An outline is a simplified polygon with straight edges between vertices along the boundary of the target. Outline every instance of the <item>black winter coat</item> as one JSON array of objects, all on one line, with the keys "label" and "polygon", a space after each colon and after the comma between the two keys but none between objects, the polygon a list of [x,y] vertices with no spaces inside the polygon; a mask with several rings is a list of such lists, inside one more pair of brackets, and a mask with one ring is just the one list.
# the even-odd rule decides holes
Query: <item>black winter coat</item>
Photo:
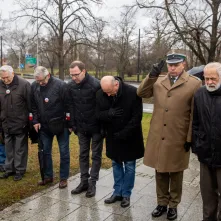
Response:
[{"label": "black winter coat", "polygon": [[[120,81],[120,86],[116,97],[109,96],[100,89],[97,93],[97,109],[96,107],[97,118],[101,121],[105,131],[106,131],[106,154],[108,158],[121,162],[122,161],[129,161],[138,159],[143,157],[144,153],[144,147],[142,131],[141,123],[143,107],[142,106],[142,98],[138,97],[136,92],[136,88],[130,85],[123,83],[120,78],[116,78]],[[108,116],[108,112],[110,108],[122,108],[124,112],[122,117],[118,118],[114,118],[110,119]],[[119,132],[119,138],[114,139],[113,134]]]},{"label": "black winter coat", "polygon": [[48,128],[48,122],[50,119],[63,116],[65,120],[65,112],[69,112],[68,108],[67,97],[67,84],[63,81],[52,76],[51,76],[46,86],[40,86],[37,82],[33,82],[31,86],[32,96],[32,106],[33,120],[33,124],[41,123],[42,128]]},{"label": "black winter coat", "polygon": [[69,107],[71,115],[71,121],[74,132],[78,131],[84,133],[92,134],[96,133],[100,133],[100,125],[97,119],[96,118],[96,93],[100,88],[100,84],[99,80],[91,76],[87,73],[86,73],[84,79],[78,84],[77,85],[74,81],[70,81],[68,84],[69,101],[70,107]]},{"label": "black winter coat", "polygon": [[22,133],[27,129],[29,112],[31,111],[31,87],[29,82],[15,75],[12,82],[7,89],[6,85],[1,81],[0,82],[0,101],[1,121],[2,127],[4,132],[10,134],[18,134]]},{"label": "black winter coat", "polygon": [[205,86],[199,89],[196,93],[194,97],[194,108],[192,129],[192,152],[197,154],[199,161],[209,166],[209,167],[213,167],[217,168],[221,167],[221,88],[214,92],[208,92]]}]

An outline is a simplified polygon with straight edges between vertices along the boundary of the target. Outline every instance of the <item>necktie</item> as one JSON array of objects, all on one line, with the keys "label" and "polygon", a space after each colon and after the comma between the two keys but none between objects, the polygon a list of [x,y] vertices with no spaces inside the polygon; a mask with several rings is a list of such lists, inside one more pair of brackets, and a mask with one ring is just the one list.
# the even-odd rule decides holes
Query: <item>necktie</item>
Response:
[{"label": "necktie", "polygon": [[176,79],[175,77],[171,77],[170,79],[171,83],[171,86],[175,83]]}]

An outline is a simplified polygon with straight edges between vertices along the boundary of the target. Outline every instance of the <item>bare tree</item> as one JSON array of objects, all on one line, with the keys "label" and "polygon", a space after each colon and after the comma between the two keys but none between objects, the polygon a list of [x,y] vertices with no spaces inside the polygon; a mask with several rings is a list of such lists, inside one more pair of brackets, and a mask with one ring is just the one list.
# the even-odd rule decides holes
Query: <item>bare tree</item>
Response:
[{"label": "bare tree", "polygon": [[180,41],[183,41],[190,49],[193,53],[199,60],[203,64],[219,59],[220,54],[221,40],[221,29],[220,25],[221,21],[221,0],[201,0],[197,1],[187,0],[165,0],[160,3],[154,0],[150,2],[151,1],[140,0],[136,0],[136,3],[139,8],[148,10],[153,16],[154,8],[156,12],[162,11],[166,16],[163,18],[166,19],[173,25],[175,37],[179,36]]},{"label": "bare tree", "polygon": [[[54,52],[58,59],[59,73],[59,77],[64,80],[64,60],[67,55],[72,49],[76,43],[76,42],[86,38],[85,31],[89,25],[90,22],[96,20],[90,8],[92,3],[100,4],[102,0],[44,0],[37,5],[36,0],[32,0],[26,1],[27,0],[22,0],[17,2],[21,7],[22,10],[17,13],[15,17],[17,19],[26,17],[30,18],[31,24],[35,24],[39,22],[38,27],[43,29],[44,33],[48,31],[52,33],[56,41],[54,45]],[[79,39],[75,39],[74,44],[72,36],[74,32],[79,34]],[[69,47],[66,47],[65,51],[64,42],[69,42]]]},{"label": "bare tree", "polygon": [[134,21],[136,11],[126,8],[125,13],[124,11],[121,15],[121,19],[115,27],[115,34],[113,39],[111,42],[111,48],[115,55],[117,66],[117,71],[119,75],[124,80],[124,76],[130,68],[130,61],[133,56],[134,56],[135,52],[135,51],[132,45],[134,44],[133,40],[138,38],[133,37],[135,36],[135,30],[136,24]]}]

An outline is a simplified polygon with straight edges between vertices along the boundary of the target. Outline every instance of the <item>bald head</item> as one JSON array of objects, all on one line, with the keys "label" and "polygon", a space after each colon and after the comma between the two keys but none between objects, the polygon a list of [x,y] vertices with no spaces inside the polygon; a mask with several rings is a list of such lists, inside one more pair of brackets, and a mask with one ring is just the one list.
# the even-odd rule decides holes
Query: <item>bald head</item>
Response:
[{"label": "bald head", "polygon": [[103,91],[104,92],[109,96],[115,96],[117,94],[119,87],[119,81],[117,80],[112,76],[104,76],[101,80],[101,87]]}]

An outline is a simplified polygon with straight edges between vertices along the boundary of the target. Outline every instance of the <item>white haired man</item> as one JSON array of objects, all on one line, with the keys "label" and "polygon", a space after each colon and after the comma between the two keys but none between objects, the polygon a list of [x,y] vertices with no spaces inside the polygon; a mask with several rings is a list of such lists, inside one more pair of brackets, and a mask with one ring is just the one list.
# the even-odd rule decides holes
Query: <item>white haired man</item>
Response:
[{"label": "white haired man", "polygon": [[198,158],[200,162],[200,186],[203,203],[203,221],[214,220],[221,220],[221,208],[220,204],[221,182],[221,119],[220,115],[221,111],[221,63],[215,62],[206,65],[204,69],[205,86],[200,88],[196,93],[194,97],[194,108],[192,130],[192,151],[197,154]]},{"label": "white haired man", "polygon": [[35,130],[39,133],[40,139],[43,144],[44,155],[46,163],[46,167],[44,169],[44,175],[41,181],[38,182],[38,185],[45,185],[53,182],[53,174],[52,151],[52,142],[55,135],[57,139],[60,152],[60,179],[59,188],[63,188],[67,187],[67,180],[69,176],[70,161],[69,144],[69,132],[66,126],[65,117],[65,113],[67,113],[66,92],[66,83],[58,79],[51,76],[46,68],[42,66],[37,66],[34,72],[34,76],[36,81],[32,84],[31,88],[32,92],[32,103],[33,123]]},{"label": "white haired man", "polygon": [[9,177],[14,175],[14,180],[17,181],[21,180],[26,171],[28,154],[28,131],[29,119],[28,117],[31,110],[30,94],[31,90],[30,83],[14,74],[13,67],[5,65],[0,68],[0,75],[1,79],[0,84],[0,100],[1,122],[1,126],[4,132],[5,140],[5,150],[6,154],[5,169],[6,172],[0,176],[1,179],[5,179]]}]

